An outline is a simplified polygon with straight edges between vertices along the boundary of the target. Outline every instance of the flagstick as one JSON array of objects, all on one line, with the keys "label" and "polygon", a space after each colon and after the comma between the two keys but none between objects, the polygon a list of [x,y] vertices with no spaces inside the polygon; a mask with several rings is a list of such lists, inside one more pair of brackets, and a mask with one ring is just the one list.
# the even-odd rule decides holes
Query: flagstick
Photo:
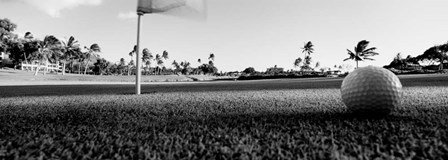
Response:
[{"label": "flagstick", "polygon": [[141,93],[141,86],[140,82],[141,78],[141,72],[140,61],[141,61],[139,49],[140,42],[140,38],[141,18],[142,14],[138,14],[138,19],[137,36],[136,54],[137,59],[136,64],[137,68],[136,79],[136,95],[140,95]]}]

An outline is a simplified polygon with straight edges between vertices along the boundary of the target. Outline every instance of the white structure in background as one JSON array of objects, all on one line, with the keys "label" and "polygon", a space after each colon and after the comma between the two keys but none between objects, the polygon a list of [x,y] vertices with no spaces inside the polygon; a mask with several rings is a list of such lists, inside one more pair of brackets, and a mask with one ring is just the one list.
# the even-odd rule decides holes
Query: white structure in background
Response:
[{"label": "white structure in background", "polygon": [[4,61],[6,58],[6,54],[4,52],[0,52],[0,66],[2,66],[5,62]]},{"label": "white structure in background", "polygon": [[5,54],[7,53],[1,52],[0,53],[0,67],[6,64],[6,59],[8,59],[8,55]]},{"label": "white structure in background", "polygon": [[[53,64],[47,61],[47,65],[43,64],[40,65],[40,69],[38,70],[42,70],[43,69],[47,71],[47,72],[50,71],[58,72],[62,71],[62,66],[56,63],[57,64]],[[33,61],[30,63],[22,62],[21,65],[21,70],[29,70],[34,71],[38,66],[39,62],[37,61]]]},{"label": "white structure in background", "polygon": [[4,52],[0,52],[0,67],[4,67],[4,66],[12,63],[11,59],[10,61],[9,55]]}]

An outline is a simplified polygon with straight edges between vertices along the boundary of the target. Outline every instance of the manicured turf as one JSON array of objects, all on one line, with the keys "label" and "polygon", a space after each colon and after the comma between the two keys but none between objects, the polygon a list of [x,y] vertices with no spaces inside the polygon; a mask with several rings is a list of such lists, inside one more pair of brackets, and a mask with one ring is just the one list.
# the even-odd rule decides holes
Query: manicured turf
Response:
[{"label": "manicured turf", "polygon": [[[222,81],[200,82],[170,83],[142,84],[142,94],[155,93],[184,92],[198,92],[221,91],[246,91],[269,90],[286,90],[309,89],[339,89],[341,85],[343,78],[311,78],[307,79],[288,79],[266,80],[242,81]],[[110,85],[106,84],[102,85],[78,85],[37,85],[15,86],[0,86],[0,97],[33,96],[67,95],[102,95],[107,94],[116,95],[131,94],[135,93],[134,84],[116,84]],[[404,87],[421,86],[448,86],[448,75],[408,75],[399,77]]]},{"label": "manicured turf", "polygon": [[[41,73],[35,76],[33,71],[27,71],[8,69],[0,69],[0,86],[27,85],[34,85],[32,84],[44,85],[67,84],[65,85],[80,84],[87,84],[91,83],[98,84],[104,83],[105,84],[128,83],[135,83],[135,75],[103,75],[105,76],[94,75],[72,74],[68,73],[64,75],[61,73],[47,73],[45,76]],[[198,75],[147,75],[143,74],[141,77],[141,83],[168,82],[190,82],[194,81],[215,80],[232,79],[238,77],[224,76]]]},{"label": "manicured turf", "polygon": [[[52,90],[49,86],[0,87],[2,99],[0,105],[0,157],[12,158],[16,157],[27,158],[31,157],[47,159],[54,158],[118,158],[142,159],[146,158],[177,159],[276,159],[284,158],[293,159],[301,158],[312,159],[404,159],[408,158],[423,159],[448,159],[448,115],[448,84],[444,78],[407,78],[401,79],[404,86],[403,104],[388,117],[376,119],[365,119],[352,116],[346,112],[340,98],[339,87],[341,80],[286,80],[179,84],[147,85],[143,89],[148,93],[139,96],[127,94],[132,92],[132,85],[112,86],[65,86],[58,90]],[[88,88],[99,88],[106,93],[100,94],[93,89],[87,94]],[[27,90],[32,93],[28,96],[18,93]],[[37,95],[44,89],[43,95]]]}]

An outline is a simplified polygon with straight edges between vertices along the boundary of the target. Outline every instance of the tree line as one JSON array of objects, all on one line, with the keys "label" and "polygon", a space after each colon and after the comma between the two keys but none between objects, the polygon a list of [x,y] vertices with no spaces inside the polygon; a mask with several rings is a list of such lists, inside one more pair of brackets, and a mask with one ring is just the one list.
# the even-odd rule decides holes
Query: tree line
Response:
[{"label": "tree line", "polygon": [[[208,64],[202,64],[200,59],[197,60],[201,65],[195,68],[191,66],[191,63],[187,61],[177,62],[175,59],[171,64],[172,68],[166,68],[165,63],[169,58],[169,52],[165,50],[160,54],[153,54],[148,48],[144,48],[141,53],[142,53],[142,67],[144,75],[158,75],[181,74],[187,75],[194,74],[216,74],[218,71],[217,67],[214,64],[215,54],[210,52]],[[122,75],[125,74],[130,75],[134,75],[136,71],[136,65],[134,56],[136,53],[136,46],[134,46],[132,50],[128,53],[131,58],[127,64],[125,58],[121,58],[118,64],[111,65],[112,70],[118,70],[115,73]],[[153,63],[156,67],[150,67]]]},{"label": "tree line", "polygon": [[[26,32],[24,36],[20,37],[13,33],[18,26],[8,19],[0,19],[0,52],[6,53],[9,57],[14,68],[16,68],[23,63],[28,64],[35,64],[38,66],[35,71],[36,76],[41,67],[45,66],[49,63],[54,64],[62,64],[62,74],[69,73],[87,74],[92,73],[100,75],[133,75],[136,71],[136,65],[134,60],[134,56],[136,52],[136,45],[130,52],[131,59],[127,64],[125,59],[122,57],[118,63],[113,63],[105,59],[100,57],[101,49],[97,42],[89,46],[82,47],[76,39],[72,36],[65,41],[59,39],[52,35],[48,35],[42,40],[35,38],[31,32]],[[147,47],[141,51],[142,55],[142,66],[144,75],[179,74],[215,74],[219,71],[214,64],[215,54],[211,53],[209,57],[209,62],[205,64],[200,64],[197,68],[192,67],[190,62],[184,61],[179,63],[175,60],[170,64],[175,68],[166,68],[165,63],[169,58],[168,51],[164,51],[160,54],[153,55]],[[46,74],[45,68],[42,74]],[[156,67],[151,67],[152,63]],[[198,63],[201,63],[200,58]]]},{"label": "tree line", "polygon": [[[448,50],[448,42],[440,45],[436,45],[425,50],[423,54],[413,57],[409,54],[406,58],[402,58],[401,53],[398,53],[389,65],[383,67],[390,68],[405,68],[406,65],[411,64],[421,65],[421,63],[425,63],[432,67],[435,63],[439,63],[439,70],[443,70],[445,62],[448,58],[447,54]],[[356,68],[358,68],[358,62],[368,60],[373,61],[373,56],[380,55],[376,51],[377,47],[368,47],[370,42],[366,40],[360,40],[354,48],[354,50],[347,49],[348,58],[343,59],[343,61],[352,60],[356,62]],[[312,60],[311,55],[314,51],[314,44],[309,40],[302,48],[302,53],[305,53],[304,58],[298,57],[293,63],[295,67],[300,67],[300,70],[305,71],[310,70],[314,71],[314,69],[311,65]],[[318,68],[321,64],[317,61],[314,67]]]},{"label": "tree line", "polygon": [[[18,27],[8,19],[0,19],[0,51],[8,54],[12,61],[14,68],[23,62],[28,63],[33,62],[39,64],[35,73],[36,75],[40,67],[49,63],[62,63],[62,73],[71,73],[86,74],[91,71],[96,74],[133,75],[136,71],[136,65],[134,60],[134,56],[136,52],[136,45],[129,53],[131,60],[127,63],[123,57],[118,63],[113,63],[100,57],[101,49],[99,45],[95,43],[89,46],[81,47],[77,40],[72,36],[66,41],[62,41],[51,35],[46,36],[43,40],[35,38],[31,32],[27,32],[22,38],[12,32]],[[171,64],[174,68],[166,68],[165,63],[169,58],[168,51],[164,51],[160,54],[154,54],[147,48],[142,49],[142,66],[144,75],[179,74],[215,74],[219,71],[214,64],[215,55],[211,53],[208,58],[208,63],[202,63],[202,59],[198,59],[199,66],[195,68],[191,66],[191,63],[187,61],[177,62],[175,59]],[[409,56],[403,59],[400,52],[387,67],[402,66],[409,64],[416,64],[420,65],[420,62],[427,63],[434,65],[437,61],[439,64],[439,70],[444,70],[443,62],[448,59],[446,54],[448,51],[448,42],[441,45],[436,45],[427,49],[424,53],[415,57]],[[347,49],[348,58],[343,59],[343,61],[351,60],[355,61],[357,69],[359,61],[374,60],[373,57],[379,55],[376,51],[377,47],[369,47],[369,41],[365,40],[360,40],[352,51]],[[305,56],[295,59],[293,65],[301,71],[314,71],[314,69],[320,67],[320,62],[316,62],[313,68],[311,55],[314,54],[314,45],[311,41],[307,41],[301,49]],[[153,63],[154,67],[150,67]]]},{"label": "tree line", "polygon": [[[73,73],[77,68],[77,72],[86,74],[92,62],[100,57],[98,54],[101,50],[100,46],[95,43],[88,47],[84,46],[83,50],[76,39],[72,35],[68,40],[64,41],[60,40],[52,35],[48,35],[42,40],[35,38],[31,32],[26,32],[23,37],[18,37],[18,35],[13,33],[17,26],[8,19],[0,19],[0,51],[8,54],[12,62],[14,68],[23,63],[28,64],[36,64],[35,75],[37,75],[41,67],[45,66],[49,63],[62,63],[62,73],[65,73],[68,65],[68,70]],[[46,75],[46,70],[44,69],[42,74]]]}]

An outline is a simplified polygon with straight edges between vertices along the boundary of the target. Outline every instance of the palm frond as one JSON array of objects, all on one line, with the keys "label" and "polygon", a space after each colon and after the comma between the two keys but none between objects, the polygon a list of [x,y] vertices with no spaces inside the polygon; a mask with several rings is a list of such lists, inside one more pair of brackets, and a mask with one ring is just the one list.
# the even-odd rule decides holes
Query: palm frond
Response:
[{"label": "palm frond", "polygon": [[353,58],[350,57],[343,60],[344,61],[351,60]]},{"label": "palm frond", "polygon": [[355,53],[348,49],[347,50],[349,55],[351,56],[355,56]]},{"label": "palm frond", "polygon": [[25,39],[33,39],[34,37],[32,33],[30,32],[26,32],[24,36]]},{"label": "palm frond", "polygon": [[313,47],[314,46],[311,41],[308,41],[304,46],[302,49],[303,49],[302,53],[306,52],[306,53],[310,54],[313,53],[314,50]]},{"label": "palm frond", "polygon": [[151,54],[149,50],[150,49],[144,48],[142,52],[143,56],[148,57],[148,59],[150,54]]},{"label": "palm frond", "polygon": [[49,46],[47,47],[52,46],[61,45],[61,42],[54,36],[52,35],[48,35],[50,36],[46,36],[42,42],[43,47],[44,46]]},{"label": "palm frond", "polygon": [[369,52],[373,51],[377,49],[376,47],[373,47],[369,48],[363,51],[364,52]]},{"label": "palm frond", "polygon": [[162,65],[164,63],[160,58],[157,62],[158,65]]},{"label": "palm frond", "polygon": [[363,41],[358,42],[357,46],[355,48],[355,52],[358,52],[359,53],[365,50],[365,47],[366,49],[369,43],[369,41],[365,40],[361,40]]},{"label": "palm frond", "polygon": [[164,59],[169,59],[168,54],[169,53],[165,50],[164,49],[162,56]]},{"label": "palm frond", "polygon": [[374,61],[374,59],[366,57],[364,57],[364,60],[369,60]]},{"label": "palm frond", "polygon": [[361,55],[361,56],[366,57],[372,56],[379,55],[379,53],[372,51],[368,52],[366,52]]},{"label": "palm frond", "polygon": [[344,59],[344,61],[352,59],[350,60],[356,60],[356,54],[351,51],[347,49],[348,53],[347,53],[349,56],[349,58]]},{"label": "palm frond", "polygon": [[90,51],[91,50],[95,52],[101,52],[101,49],[98,44],[94,43],[96,44],[92,44],[90,47]]},{"label": "palm frond", "polygon": [[71,35],[68,41],[66,46],[73,47],[79,47],[78,41],[72,36]]},{"label": "palm frond", "polygon": [[302,63],[302,59],[300,57],[298,58],[294,61],[294,66],[298,67],[299,66],[300,66],[301,61]]},{"label": "palm frond", "polygon": [[62,45],[67,46],[68,46],[68,41],[67,43],[63,41],[62,40]]},{"label": "palm frond", "polygon": [[214,53],[210,53],[208,60],[209,59],[210,59],[214,61],[215,56]]}]

